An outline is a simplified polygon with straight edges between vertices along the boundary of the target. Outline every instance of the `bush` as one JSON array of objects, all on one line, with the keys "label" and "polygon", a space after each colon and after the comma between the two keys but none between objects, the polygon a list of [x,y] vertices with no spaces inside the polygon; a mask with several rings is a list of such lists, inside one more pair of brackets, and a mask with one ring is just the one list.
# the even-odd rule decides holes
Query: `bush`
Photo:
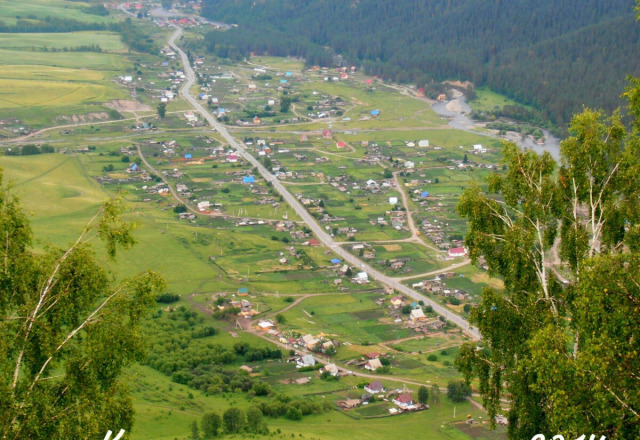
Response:
[{"label": "bush", "polygon": [[449,382],[447,388],[447,394],[450,400],[454,402],[463,402],[467,397],[471,395],[471,389],[469,385],[463,380],[455,380]]},{"label": "bush", "polygon": [[293,406],[289,406],[287,410],[286,417],[291,420],[301,420],[302,418],[302,412],[297,408]]},{"label": "bush", "polygon": [[187,212],[187,208],[185,205],[179,204],[181,205],[178,205],[173,208],[173,212],[176,213],[183,213]]},{"label": "bush", "polygon": [[37,146],[32,144],[27,144],[29,145],[24,145],[21,150],[21,155],[32,155],[41,154],[40,150]]},{"label": "bush", "polygon": [[438,360],[438,359],[437,355],[433,354],[430,354],[427,358],[428,361],[434,362]]},{"label": "bush", "polygon": [[288,303],[292,303],[294,302],[294,298],[292,297],[285,297],[284,300],[284,302]]},{"label": "bush", "polygon": [[164,303],[168,304],[173,303],[179,301],[180,297],[176,294],[165,293],[156,296],[156,302],[160,303]]}]

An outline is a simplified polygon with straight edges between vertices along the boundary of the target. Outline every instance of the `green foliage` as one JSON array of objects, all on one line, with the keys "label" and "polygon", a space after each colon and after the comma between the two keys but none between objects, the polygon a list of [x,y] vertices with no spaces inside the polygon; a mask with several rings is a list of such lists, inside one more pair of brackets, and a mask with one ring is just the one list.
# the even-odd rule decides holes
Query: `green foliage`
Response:
[{"label": "green foliage", "polygon": [[185,205],[181,204],[174,206],[173,211],[175,213],[183,213],[187,212],[187,208]]},{"label": "green foliage", "polygon": [[226,392],[248,392],[253,389],[253,395],[265,395],[270,393],[269,385],[257,382],[245,373],[230,365],[235,362],[248,362],[282,358],[282,352],[277,348],[259,348],[243,342],[237,343],[231,348],[214,342],[211,338],[219,333],[215,327],[200,325],[199,315],[181,305],[161,315],[154,315],[154,319],[147,323],[147,332],[151,341],[150,352],[144,363],[170,377],[173,381],[192,387],[208,394],[218,394]]},{"label": "green foliage", "polygon": [[270,394],[271,394],[272,390],[270,385],[266,383],[261,381],[258,381],[253,384],[252,389],[253,393],[257,396],[266,396]]},{"label": "green foliage", "polygon": [[429,400],[431,404],[438,404],[440,401],[440,389],[438,385],[434,384],[433,384],[430,391]]},{"label": "green foliage", "polygon": [[158,116],[162,119],[166,116],[166,103],[162,102],[158,104],[157,108],[157,112]]},{"label": "green foliage", "polygon": [[263,416],[262,411],[258,407],[254,406],[250,406],[246,411],[247,421],[247,426],[246,428],[248,432],[257,433],[261,433],[264,427]]},{"label": "green foliage", "polygon": [[[504,145],[505,174],[491,178],[488,196],[476,187],[468,188],[460,199],[458,211],[470,221],[466,240],[472,260],[484,255],[491,273],[503,277],[505,290],[484,289],[482,303],[470,310],[470,320],[482,333],[487,347],[478,349],[475,344],[467,344],[460,349],[456,365],[467,379],[479,377],[479,388],[491,417],[501,409],[500,398],[507,391],[512,401],[509,413],[509,435],[513,438],[529,438],[540,432],[556,432],[569,439],[587,431],[610,438],[634,438],[640,436],[639,385],[629,379],[640,370],[638,340],[630,335],[638,325],[637,307],[640,289],[636,278],[640,247],[640,107],[640,81],[633,79],[625,94],[629,102],[629,114],[634,116],[632,132],[628,132],[618,111],[608,118],[599,111],[587,109],[573,118],[570,128],[572,135],[561,144],[561,165],[558,170],[550,157],[521,152],[513,145]],[[550,255],[558,248],[558,260],[569,272],[564,283]]]},{"label": "green foliage", "polygon": [[467,397],[471,395],[471,389],[469,385],[465,381],[461,380],[455,380],[449,382],[447,388],[447,395],[450,400],[454,402],[463,402]]},{"label": "green foliage", "polygon": [[289,112],[291,106],[292,100],[292,98],[288,96],[282,96],[280,99],[281,113],[285,113]]},{"label": "green foliage", "polygon": [[418,390],[418,401],[422,404],[427,404],[429,400],[429,390],[428,388],[424,386],[420,386]]},{"label": "green foliage", "polygon": [[109,14],[109,10],[104,7],[104,5],[100,4],[98,5],[94,5],[84,8],[83,12],[89,14],[101,16],[108,16]]},{"label": "green foliage", "polygon": [[[350,64],[362,65],[366,73],[396,82],[408,82],[425,87],[427,96],[434,98],[443,91],[438,81],[454,78],[470,80],[476,87],[485,85],[524,104],[536,106],[538,112],[519,106],[501,110],[504,115],[540,121],[545,117],[563,129],[574,112],[580,111],[583,104],[605,106],[610,112],[620,104],[616,91],[626,72],[638,72],[639,61],[627,55],[633,51],[640,32],[634,22],[630,1],[584,0],[577,9],[572,1],[527,3],[519,2],[484,2],[479,4],[471,0],[420,0],[410,3],[361,0],[356,7],[346,8],[340,0],[298,3],[293,0],[284,0],[256,3],[251,0],[226,1],[207,0],[201,12],[206,17],[240,25],[226,32],[211,32],[206,38],[209,50],[219,56],[240,59],[252,53],[304,57],[307,65],[332,66],[333,49]],[[405,30],[421,28],[419,39]],[[504,38],[514,29],[527,29],[510,38]],[[467,90],[468,99],[474,99],[474,88]],[[285,20],[278,20],[283,11],[287,11]],[[380,22],[387,22],[383,30],[378,27]],[[537,25],[530,25],[532,15]],[[459,29],[459,23],[465,23],[464,29]]]},{"label": "green foliage", "polygon": [[279,313],[275,315],[275,317],[278,324],[282,324],[286,323],[286,317],[283,315]]},{"label": "green foliage", "polygon": [[302,412],[297,408],[293,406],[289,407],[286,413],[286,417],[291,420],[301,420],[302,418]]},{"label": "green foliage", "polygon": [[221,430],[222,426],[222,420],[219,414],[215,412],[208,412],[203,415],[201,421],[201,426],[203,438],[207,440],[212,438],[217,437]]},{"label": "green foliage", "polygon": [[[128,228],[110,209],[118,202],[108,202],[90,222],[76,242],[68,249],[51,248],[44,254],[34,254],[31,250],[33,235],[18,201],[4,187],[0,186],[0,232],[5,239],[4,252],[4,269],[0,274],[0,382],[0,436],[8,438],[38,438],[65,439],[103,436],[114,425],[130,431],[132,423],[132,403],[127,390],[120,380],[123,368],[143,358],[144,354],[140,323],[154,305],[156,292],[163,287],[163,280],[155,273],[141,274],[114,286],[106,272],[98,263],[88,243],[95,229]],[[128,243],[132,238],[122,236],[122,241]]]},{"label": "green foliage", "polygon": [[173,303],[179,301],[180,297],[180,296],[176,294],[164,293],[156,296],[156,301],[159,303],[168,303],[166,304]]},{"label": "green foliage", "polygon": [[31,144],[27,144],[22,147],[20,151],[22,156],[27,155],[32,155],[39,154],[41,153],[39,148],[35,145]]},{"label": "green foliage", "polygon": [[431,355],[428,355],[427,360],[433,362],[437,361],[438,359],[437,355],[433,354],[429,354]]},{"label": "green foliage", "polygon": [[247,417],[244,411],[239,408],[235,407],[230,407],[224,412],[223,417],[223,421],[226,433],[234,434],[242,432],[245,428],[247,424]]},{"label": "green foliage", "polygon": [[131,18],[127,17],[124,21],[112,27],[120,33],[122,41],[135,51],[149,53],[153,53],[156,49],[152,39],[150,39],[148,34],[146,34],[143,27],[133,24]]},{"label": "green foliage", "polygon": [[401,312],[403,314],[407,315],[411,313],[412,309],[411,305],[406,305],[402,307]]},{"label": "green foliage", "polygon": [[191,440],[199,440],[200,438],[198,423],[195,419],[192,423],[191,428]]}]

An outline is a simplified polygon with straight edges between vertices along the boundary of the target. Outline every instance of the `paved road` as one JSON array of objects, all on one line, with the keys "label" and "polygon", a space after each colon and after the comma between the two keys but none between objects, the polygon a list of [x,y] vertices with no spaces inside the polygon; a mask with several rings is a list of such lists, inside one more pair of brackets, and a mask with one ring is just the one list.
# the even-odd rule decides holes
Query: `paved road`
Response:
[{"label": "paved road", "polygon": [[237,150],[239,155],[255,167],[263,178],[272,184],[275,189],[281,194],[283,198],[298,214],[313,232],[317,238],[345,261],[351,264],[359,271],[367,272],[370,278],[392,287],[403,294],[418,301],[422,300],[426,304],[431,305],[434,311],[461,328],[472,338],[477,340],[481,339],[479,331],[470,325],[468,321],[427,297],[401,284],[392,278],[374,269],[336,244],[331,236],[322,228],[302,205],[285,187],[278,179],[274,176],[232,136],[228,133],[227,129],[214,118],[190,93],[190,89],[195,82],[195,74],[184,51],[174,43],[182,34],[182,28],[176,26],[176,31],[169,40],[169,44],[181,57],[186,80],[180,91],[180,95],[186,99],[209,123],[212,127],[220,133],[231,146]]}]

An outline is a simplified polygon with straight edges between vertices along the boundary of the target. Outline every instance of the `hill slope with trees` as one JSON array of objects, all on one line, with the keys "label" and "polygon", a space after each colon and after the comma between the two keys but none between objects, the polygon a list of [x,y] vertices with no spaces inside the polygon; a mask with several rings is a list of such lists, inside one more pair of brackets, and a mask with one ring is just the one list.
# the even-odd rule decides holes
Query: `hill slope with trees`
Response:
[{"label": "hill slope with trees", "polygon": [[423,85],[447,79],[471,80],[477,87],[483,85],[543,111],[546,118],[563,127],[583,105],[613,109],[621,104],[618,91],[623,89],[625,74],[640,75],[640,59],[630,56],[640,45],[640,28],[634,21],[633,0],[585,0],[577,7],[572,0],[544,1],[523,0],[483,2],[468,0],[419,0],[412,2],[387,2],[380,0],[356,0],[348,2],[336,0],[206,0],[203,15],[209,18],[239,25],[226,33],[214,32],[207,36],[208,48],[222,57],[241,58],[252,52],[306,57],[308,64],[328,65],[336,61],[335,53],[341,55],[347,64],[362,65],[368,73],[390,80]]}]

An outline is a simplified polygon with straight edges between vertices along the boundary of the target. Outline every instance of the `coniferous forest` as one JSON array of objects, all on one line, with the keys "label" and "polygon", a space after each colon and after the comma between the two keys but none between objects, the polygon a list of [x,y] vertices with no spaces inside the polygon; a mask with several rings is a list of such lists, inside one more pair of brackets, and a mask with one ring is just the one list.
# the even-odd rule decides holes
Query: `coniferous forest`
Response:
[{"label": "coniferous forest", "polygon": [[244,0],[207,0],[203,13],[207,18],[239,25],[226,32],[212,32],[207,39],[208,49],[223,57],[242,58],[250,53],[301,56],[311,65],[330,65],[342,60],[347,64],[361,66],[370,74],[397,82],[423,85],[448,79],[471,80],[476,87],[485,86],[540,110],[546,119],[560,126],[566,126],[572,114],[581,110],[584,105],[612,110],[621,104],[620,92],[624,87],[626,74],[640,75],[640,57],[635,56],[640,45],[640,28],[635,21],[633,0],[583,0],[577,3],[573,0],[499,0],[478,2],[473,0],[418,0],[407,2],[390,2],[382,0],[275,0],[264,1]]}]

